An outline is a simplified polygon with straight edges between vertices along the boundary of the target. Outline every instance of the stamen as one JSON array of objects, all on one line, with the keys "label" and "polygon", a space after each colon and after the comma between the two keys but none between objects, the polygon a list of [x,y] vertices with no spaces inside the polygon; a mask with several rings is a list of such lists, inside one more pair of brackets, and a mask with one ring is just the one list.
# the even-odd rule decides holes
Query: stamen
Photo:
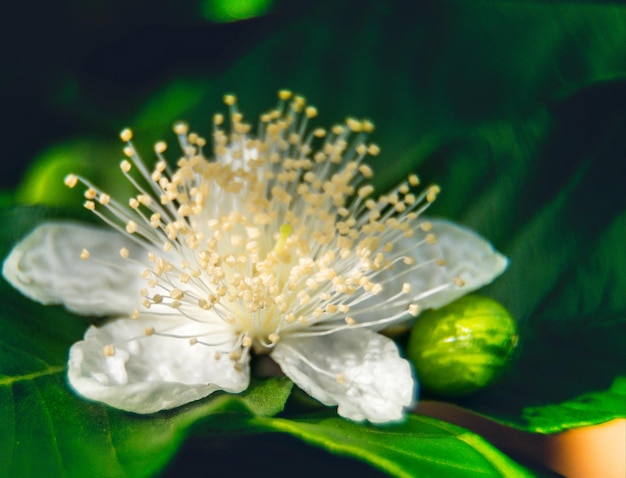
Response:
[{"label": "stamen", "polygon": [[[64,181],[67,186],[85,185],[85,208],[149,252],[146,257],[131,257],[128,247],[119,249],[120,258],[138,265],[146,285],[138,299],[150,315],[177,318],[194,323],[204,331],[188,336],[147,327],[141,339],[153,335],[183,339],[192,345],[219,347],[219,351],[241,365],[251,351],[268,352],[285,336],[318,336],[356,327],[384,327],[419,313],[418,301],[438,291],[465,284],[460,278],[425,291],[413,291],[407,276],[428,265],[445,265],[441,258],[416,264],[411,250],[437,243],[430,224],[419,217],[439,194],[439,186],[431,186],[419,193],[411,189],[420,183],[414,173],[388,194],[375,198],[372,183],[374,174],[365,157],[379,155],[380,148],[366,140],[375,127],[370,121],[350,118],[328,130],[308,127],[319,112],[302,97],[281,89],[277,108],[261,116],[255,137],[238,109],[235,95],[224,95],[229,121],[219,113],[212,118],[214,160],[207,159],[202,152],[207,140],[190,130],[186,123],[176,123],[173,128],[183,152],[175,169],[168,166],[165,141],[158,141],[153,148],[158,161],[150,172],[132,144],[133,134],[129,128],[119,132],[126,158],[119,163],[122,174],[134,188],[134,194],[118,202],[80,176],[69,174]],[[387,278],[382,274],[403,262],[406,266]],[[386,291],[382,308],[370,299]],[[235,346],[222,338],[229,334],[237,338]],[[360,319],[373,313],[381,314],[375,321]],[[404,239],[418,236],[406,251]],[[324,371],[341,383],[346,377]],[[88,250],[81,251],[81,259],[91,258]],[[134,308],[130,316],[137,319],[141,312]]]}]

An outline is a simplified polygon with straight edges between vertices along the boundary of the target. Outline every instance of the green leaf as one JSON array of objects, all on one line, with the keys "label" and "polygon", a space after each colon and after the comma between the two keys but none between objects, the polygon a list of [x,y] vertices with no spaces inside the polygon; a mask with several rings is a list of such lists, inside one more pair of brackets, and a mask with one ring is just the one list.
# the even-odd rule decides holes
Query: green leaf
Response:
[{"label": "green leaf", "polygon": [[466,405],[506,423],[528,430],[549,433],[580,426],[591,425],[626,416],[626,350],[622,347],[626,332],[626,305],[623,293],[626,274],[626,257],[618,252],[623,248],[623,239],[626,235],[626,214],[622,214],[607,227],[595,246],[582,255],[577,248],[577,261],[556,278],[545,297],[543,304],[528,325],[521,353],[516,365],[510,372],[507,380],[492,390],[467,402]]},{"label": "green leaf", "polygon": [[15,195],[15,202],[24,205],[31,205],[36,204],[54,207],[79,208],[83,205],[81,195],[65,186],[64,181],[65,177],[71,173],[97,181],[99,186],[105,189],[115,196],[122,197],[129,195],[133,190],[127,181],[119,181],[123,177],[116,165],[121,155],[122,145],[113,137],[108,141],[93,137],[66,141],[49,148],[33,160]]},{"label": "green leaf", "polygon": [[264,15],[272,6],[275,0],[202,0],[201,5],[202,14],[207,20],[218,22],[230,22],[252,18]]},{"label": "green leaf", "polygon": [[332,452],[360,459],[394,476],[406,478],[420,476],[466,477],[470,476],[517,477],[533,476],[530,472],[497,450],[482,438],[462,428],[424,416],[409,415],[405,423],[380,427],[352,423],[336,417],[292,420],[277,418],[251,418],[251,422],[260,428],[288,433],[314,445],[321,446]]},{"label": "green leaf", "polygon": [[[270,416],[282,410],[291,389],[291,381],[281,378],[254,382],[246,392],[240,395],[217,394],[177,410],[148,416],[135,415],[88,402],[71,393],[65,378],[67,350],[72,343],[81,339],[87,325],[86,320],[68,313],[60,307],[44,307],[32,302],[16,293],[3,279],[0,283],[0,299],[3,304],[0,320],[0,414],[2,421],[0,432],[0,476],[66,476],[70,477],[99,476],[124,476],[133,477],[150,476],[162,468],[175,453],[193,425],[221,414]],[[54,214],[42,208],[24,208],[0,211],[0,223],[12,225],[2,229],[0,237],[0,256],[5,257],[15,239],[27,233],[33,225]]]}]

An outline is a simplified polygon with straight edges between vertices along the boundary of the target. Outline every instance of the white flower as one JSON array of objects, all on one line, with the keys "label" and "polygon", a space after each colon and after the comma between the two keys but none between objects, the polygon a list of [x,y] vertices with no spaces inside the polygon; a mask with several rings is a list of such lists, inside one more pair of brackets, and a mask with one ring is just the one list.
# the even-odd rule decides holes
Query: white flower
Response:
[{"label": "white flower", "polygon": [[250,353],[267,353],[298,386],[326,405],[338,405],[338,414],[351,419],[384,422],[402,419],[403,411],[414,401],[416,384],[409,363],[400,356],[396,343],[376,331],[413,319],[423,308],[437,308],[491,281],[506,268],[506,259],[473,232],[443,221],[425,220],[421,215],[438,193],[436,185],[414,194],[418,181],[415,175],[386,195],[375,198],[368,182],[373,172],[362,160],[379,149],[365,140],[374,127],[367,121],[347,120],[345,125],[307,132],[307,123],[317,112],[301,98],[281,90],[278,109],[261,116],[257,133],[252,134],[230,95],[224,98],[230,109],[230,128],[225,132],[221,114],[214,117],[212,161],[204,158],[205,140],[180,123],[174,128],[183,152],[174,171],[164,159],[165,142],[154,145],[158,161],[150,173],[134,149],[130,129],[120,133],[127,146],[120,170],[138,191],[124,206],[83,178],[69,175],[67,186],[85,185],[86,206],[113,229],[106,230],[67,222],[46,222],[17,244],[3,265],[4,276],[22,293],[45,304],[61,304],[81,315],[118,317],[87,331],[84,339],[71,347],[68,373],[71,386],[84,397],[137,413],[150,413],[183,405],[219,390],[237,393],[248,387]]}]

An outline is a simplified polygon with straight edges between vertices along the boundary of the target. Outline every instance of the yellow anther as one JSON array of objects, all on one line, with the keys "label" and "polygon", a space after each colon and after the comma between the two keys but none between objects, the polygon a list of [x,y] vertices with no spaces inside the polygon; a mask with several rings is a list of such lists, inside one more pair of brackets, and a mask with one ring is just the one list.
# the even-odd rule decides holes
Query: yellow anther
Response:
[{"label": "yellow anther", "polygon": [[279,98],[284,101],[286,101],[290,99],[292,95],[292,92],[288,90],[280,90],[278,93]]},{"label": "yellow anther", "polygon": [[433,202],[436,198],[440,191],[440,190],[439,186],[435,185],[429,188],[427,194],[426,193],[426,198],[428,202]]},{"label": "yellow anther", "polygon": [[429,245],[433,245],[437,243],[437,239],[435,235],[431,233],[430,233],[425,236],[425,240]]},{"label": "yellow anther", "polygon": [[379,146],[375,144],[370,144],[368,147],[368,154],[372,156],[376,156],[381,153],[379,152],[381,151]]},{"label": "yellow anther", "polygon": [[109,195],[105,193],[101,193],[98,199],[98,202],[103,205],[105,205],[105,206],[109,204],[111,199]]},{"label": "yellow anther", "polygon": [[454,280],[454,284],[459,287],[463,287],[466,284],[464,280],[459,277],[455,277]]},{"label": "yellow anther", "polygon": [[305,109],[305,113],[308,118],[312,118],[317,116],[318,113],[317,108],[316,108],[313,106],[309,106]]},{"label": "yellow anther", "polygon": [[125,228],[128,233],[131,234],[135,233],[136,232],[138,227],[136,222],[132,220],[128,221]]},{"label": "yellow anther", "polygon": [[175,288],[170,292],[170,296],[171,298],[177,300],[181,300],[184,296],[184,292],[179,289]]},{"label": "yellow anther", "polygon": [[313,135],[317,138],[323,138],[327,133],[325,129],[321,128],[318,128],[313,131]]},{"label": "yellow anther", "polygon": [[150,216],[150,225],[155,228],[158,228],[160,225],[161,221],[161,217],[159,213],[155,213]]},{"label": "yellow anther", "polygon": [[198,342],[197,338],[192,338],[190,339],[189,340],[189,345],[192,346],[197,344]]},{"label": "yellow anther", "polygon": [[250,347],[252,344],[252,339],[248,336],[244,336],[242,340],[242,346],[245,347]]},{"label": "yellow anther", "polygon": [[363,164],[359,166],[359,172],[367,179],[369,179],[373,177],[373,171],[371,167],[367,165]]},{"label": "yellow anther", "polygon": [[302,96],[295,96],[293,99],[293,105],[294,111],[299,112],[300,112],[305,105],[306,103],[306,99]]},{"label": "yellow anther", "polygon": [[432,229],[432,223],[431,223],[427,221],[420,223],[419,227],[422,231],[427,232],[431,231]]},{"label": "yellow anther", "polygon": [[359,188],[358,193],[358,194],[360,198],[364,198],[368,196],[373,193],[374,189],[375,188],[371,185],[366,185]]},{"label": "yellow anther", "polygon": [[132,167],[131,163],[127,160],[122,160],[120,163],[120,168],[124,173],[128,173],[131,169]]},{"label": "yellow anther", "polygon": [[183,122],[176,122],[173,127],[173,131],[178,135],[187,135],[189,131],[189,125]]},{"label": "yellow anther", "polygon": [[150,336],[154,335],[155,331],[155,328],[151,326],[144,328],[144,333],[146,336]]},{"label": "yellow anther", "polygon": [[377,206],[377,202],[371,199],[368,199],[365,203],[365,207],[369,210],[375,210]]},{"label": "yellow anther", "polygon": [[404,283],[402,287],[402,293],[406,294],[410,293],[411,289],[411,285],[408,283]]},{"label": "yellow anther", "polygon": [[120,133],[120,139],[125,142],[127,142],[131,140],[133,136],[132,130],[129,128],[124,128]]},{"label": "yellow anther", "polygon": [[331,130],[333,134],[338,135],[342,134],[344,131],[344,127],[340,125],[334,125]]},{"label": "yellow anther", "polygon": [[115,355],[116,351],[114,346],[110,344],[103,346],[103,354],[107,357],[111,357]]},{"label": "yellow anther", "polygon": [[90,256],[90,252],[86,249],[82,249],[82,250],[80,254],[80,258],[83,260],[89,259]]},{"label": "yellow anther", "polygon": [[347,118],[346,120],[346,124],[351,131],[356,132],[361,132],[362,130],[362,123],[359,121],[353,118]]},{"label": "yellow anther", "polygon": [[167,144],[163,141],[158,141],[160,142],[155,143],[154,148],[155,153],[160,154],[161,154],[165,152],[167,148]]},{"label": "yellow anther", "polygon": [[124,247],[120,249],[120,256],[125,259],[127,259],[129,256],[129,250],[126,248]]},{"label": "yellow anther", "polygon": [[418,185],[419,185],[420,182],[418,177],[416,174],[412,174],[408,176],[408,181],[410,186],[414,187]]},{"label": "yellow anther", "polygon": [[96,198],[97,194],[96,190],[92,188],[88,188],[84,193],[84,197],[87,199],[92,200],[95,198]]},{"label": "yellow anther", "polygon": [[336,380],[338,384],[344,384],[346,380],[345,375],[342,373],[340,373],[336,375]]},{"label": "yellow anther", "polygon": [[228,95],[224,95],[223,100],[225,104],[229,106],[233,106],[236,102],[236,96],[232,94],[226,94]]},{"label": "yellow anther", "polygon": [[77,176],[73,174],[68,174],[65,178],[64,180],[64,184],[68,187],[70,188],[74,188],[77,184],[78,180]]},{"label": "yellow anther", "polygon": [[95,203],[92,201],[88,201],[90,200],[86,201],[85,200],[84,204],[83,204],[85,208],[92,211],[95,210]]},{"label": "yellow anther", "polygon": [[280,340],[280,336],[276,333],[272,332],[274,333],[270,333],[268,336],[269,341],[273,344],[275,344]]},{"label": "yellow anther", "polygon": [[414,317],[416,317],[419,315],[420,311],[419,305],[415,304],[410,304],[408,308],[408,313]]},{"label": "yellow anther", "polygon": [[345,317],[345,321],[348,326],[352,326],[356,324],[356,320],[353,317],[347,316]]}]

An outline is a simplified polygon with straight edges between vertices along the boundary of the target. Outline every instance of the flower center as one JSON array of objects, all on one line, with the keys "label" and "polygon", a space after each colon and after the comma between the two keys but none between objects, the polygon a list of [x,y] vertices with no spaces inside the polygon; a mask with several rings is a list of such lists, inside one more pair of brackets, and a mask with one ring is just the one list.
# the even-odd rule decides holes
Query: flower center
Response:
[{"label": "flower center", "polygon": [[[433,245],[436,241],[428,223],[419,217],[440,191],[436,185],[416,194],[411,191],[420,183],[414,174],[387,195],[373,198],[374,189],[368,182],[374,175],[364,159],[378,154],[378,146],[366,143],[367,134],[373,130],[372,123],[349,118],[344,125],[307,131],[308,121],[316,115],[315,107],[307,106],[304,99],[281,90],[278,108],[261,116],[257,134],[252,135],[231,94],[224,98],[230,109],[230,133],[223,130],[224,116],[214,116],[212,162],[202,153],[207,141],[180,123],[174,126],[183,153],[173,170],[165,159],[166,143],[160,142],[153,147],[159,161],[149,172],[132,144],[131,130],[121,132],[127,158],[120,164],[121,171],[138,191],[125,206],[81,177],[69,174],[65,183],[73,188],[79,181],[87,187],[85,207],[142,247],[147,255],[134,258],[127,249],[120,251],[122,257],[143,267],[144,288],[133,317],[157,315],[172,317],[172,330],[146,329],[146,336],[165,334],[217,347],[237,359],[253,348],[258,352],[269,352],[284,334],[320,336],[355,326],[382,327],[419,313],[407,279],[426,263],[414,264],[403,241],[411,238],[415,243],[410,248]],[[366,324],[358,318],[387,307],[392,312]],[[177,331],[182,320],[195,326],[190,333]],[[384,272],[402,264],[402,272],[389,279]],[[385,289],[384,303],[373,304],[371,299]],[[82,258],[90,257],[89,251],[83,251]]]}]

